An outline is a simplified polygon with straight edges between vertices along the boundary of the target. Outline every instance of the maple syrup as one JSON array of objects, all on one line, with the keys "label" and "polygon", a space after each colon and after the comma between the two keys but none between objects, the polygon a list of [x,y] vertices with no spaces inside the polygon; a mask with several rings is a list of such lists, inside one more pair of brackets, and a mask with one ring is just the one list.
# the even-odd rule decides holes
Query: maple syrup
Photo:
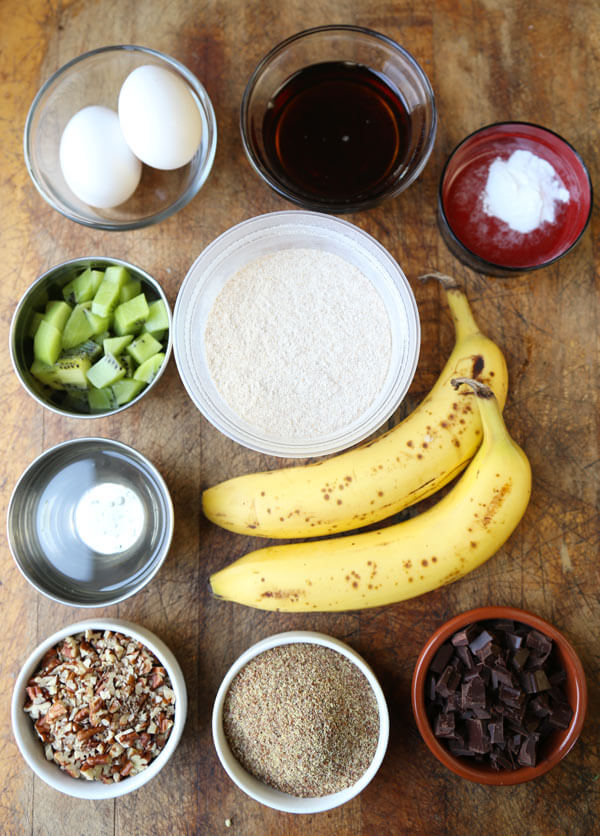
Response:
[{"label": "maple syrup", "polygon": [[307,66],[290,77],[273,97],[266,112],[263,123],[263,140],[269,164],[281,183],[301,202],[350,206],[383,197],[390,180],[402,165],[408,148],[410,132],[410,118],[399,94],[384,77],[363,65],[349,62],[326,62]]}]

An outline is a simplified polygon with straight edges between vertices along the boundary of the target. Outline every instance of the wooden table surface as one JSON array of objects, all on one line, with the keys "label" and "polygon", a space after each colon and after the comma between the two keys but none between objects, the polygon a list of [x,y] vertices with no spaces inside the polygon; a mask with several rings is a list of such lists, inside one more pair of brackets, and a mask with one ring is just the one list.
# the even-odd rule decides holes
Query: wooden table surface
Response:
[{"label": "wooden table surface", "polygon": [[[580,245],[563,261],[525,277],[496,279],[472,273],[448,254],[436,225],[436,188],[445,157],[458,141],[481,125],[507,119],[534,121],[559,132],[579,150],[596,182],[599,168],[600,68],[600,7],[596,0],[421,0],[95,0],[0,0],[0,307],[5,345],[2,355],[1,498],[3,514],[18,476],[35,456],[62,440],[94,434],[134,445],[160,469],[171,489],[176,515],[175,538],[166,563],[148,587],[120,605],[97,610],[75,610],[47,600],[27,584],[14,565],[3,533],[1,542],[0,727],[0,833],[137,836],[143,834],[374,836],[393,834],[586,834],[598,832],[600,769],[598,756],[600,664],[599,549],[599,359],[600,307],[598,301],[599,228],[597,211]],[[140,265],[161,281],[173,305],[188,268],[208,242],[237,222],[264,212],[293,208],[259,181],[243,154],[237,116],[245,83],[260,57],[276,42],[306,27],[333,22],[355,23],[379,30],[403,44],[425,68],[438,98],[439,130],[433,154],[421,178],[393,202],[347,218],[376,237],[396,257],[414,287],[422,323],[422,353],[409,397],[395,418],[413,408],[431,387],[452,345],[452,327],[440,289],[415,282],[419,273],[436,268],[462,278],[480,325],[504,348],[511,378],[505,420],[533,464],[533,493],[526,515],[509,541],[485,566],[453,585],[411,601],[361,613],[282,615],[251,610],[212,599],[207,582],[209,573],[246,552],[259,541],[218,530],[201,516],[200,491],[223,478],[280,463],[235,445],[206,422],[187,397],[173,360],[153,394],[116,417],[87,422],[62,418],[38,406],[18,384],[7,351],[9,322],[18,299],[37,275],[64,259],[91,254],[119,257]],[[207,185],[185,209],[156,227],[125,233],[95,232],[64,219],[41,199],[28,177],[22,155],[22,134],[28,107],[41,83],[62,64],[86,50],[112,43],[140,43],[175,56],[202,80],[214,104],[220,132],[215,164]],[[232,661],[249,645],[272,633],[295,628],[320,630],[347,641],[367,658],[381,680],[392,714],[389,750],[377,776],[359,798],[329,813],[298,818],[263,808],[238,791],[221,768],[212,746],[209,715],[219,682]],[[28,653],[49,633],[90,614],[123,617],[146,626],[165,639],[183,665],[191,700],[186,733],[173,759],[155,781],[120,800],[94,803],[67,798],[35,779],[17,750],[10,728],[9,704],[14,678]],[[563,630],[579,652],[588,677],[590,707],[580,742],[557,768],[533,784],[498,790],[468,783],[447,772],[429,753],[416,730],[409,704],[410,679],[418,651],[432,630],[453,614],[484,604],[511,604],[534,611]]]}]

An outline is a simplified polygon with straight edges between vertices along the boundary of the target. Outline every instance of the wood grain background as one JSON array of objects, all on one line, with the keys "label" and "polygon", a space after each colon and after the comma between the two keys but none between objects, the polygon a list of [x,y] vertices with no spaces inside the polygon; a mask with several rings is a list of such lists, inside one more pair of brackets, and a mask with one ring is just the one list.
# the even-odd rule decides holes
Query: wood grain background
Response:
[{"label": "wood grain background", "polygon": [[[14,565],[2,532],[0,544],[0,831],[4,834],[135,836],[143,834],[373,836],[403,834],[433,836],[477,831],[488,836],[590,834],[598,831],[600,774],[598,754],[600,641],[599,572],[599,399],[598,212],[580,244],[566,259],[528,276],[501,280],[478,275],[461,266],[446,250],[436,226],[436,188],[447,153],[468,133],[485,124],[507,118],[537,122],[559,132],[579,150],[596,183],[599,167],[600,7],[596,0],[421,0],[169,0],[0,0],[0,314],[5,343],[0,362],[2,400],[0,494],[3,515],[16,479],[35,456],[59,441],[91,434],[115,438],[136,447],[160,469],[171,490],[176,512],[176,537],[165,565],[147,588],[121,605],[90,612],[127,618],[151,628],[169,644],[183,665],[191,698],[184,741],[161,775],[146,787],[119,800],[94,803],[64,797],[33,777],[16,748],[10,727],[9,705],[14,677],[31,649],[50,632],[90,614],[47,601],[25,582]],[[439,132],[432,158],[420,180],[394,201],[348,219],[375,236],[396,257],[414,287],[422,323],[422,352],[414,384],[394,420],[413,408],[433,384],[452,343],[452,327],[438,287],[416,283],[419,273],[435,268],[462,278],[481,325],[504,349],[511,377],[505,420],[533,463],[534,490],[525,518],[502,550],[486,565],[454,585],[409,602],[361,613],[286,616],[257,612],[211,599],[207,574],[254,547],[256,541],[216,530],[200,514],[200,490],[223,478],[280,463],[235,445],[207,424],[186,395],[173,361],[151,397],[116,417],[83,422],[61,418],[40,408],[21,388],[11,368],[6,347],[11,316],[18,299],[37,275],[64,259],[93,254],[123,258],[144,267],[162,283],[172,304],[189,266],[208,243],[234,223],[263,212],[292,208],[260,182],[245,159],[238,130],[239,106],[246,81],[261,56],[278,41],[308,26],[336,22],[353,23],[379,30],[403,44],[423,66],[434,87],[439,110]],[[22,156],[22,132],[28,108],[40,84],[63,63],[86,50],[112,43],[141,43],[175,56],[202,80],[214,104],[220,137],[212,175],[196,199],[171,219],[146,230],[123,233],[96,232],[65,220],[42,201],[28,177]],[[342,808],[317,816],[295,817],[264,809],[237,790],[220,767],[210,741],[210,711],[219,682],[232,661],[248,646],[268,634],[292,628],[321,630],[347,641],[366,657],[379,676],[389,702],[392,724],[389,750],[380,772],[360,797]],[[590,704],[582,739],[562,764],[533,784],[499,790],[471,784],[452,776],[429,754],[413,723],[409,699],[410,676],[419,649],[434,628],[454,613],[482,604],[511,604],[532,610],[562,629],[578,650],[589,678]]]}]

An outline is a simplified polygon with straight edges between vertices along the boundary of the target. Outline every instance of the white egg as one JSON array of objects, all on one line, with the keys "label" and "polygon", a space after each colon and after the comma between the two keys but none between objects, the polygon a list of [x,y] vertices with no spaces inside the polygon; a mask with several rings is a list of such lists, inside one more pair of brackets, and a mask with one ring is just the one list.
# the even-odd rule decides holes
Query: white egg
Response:
[{"label": "white egg", "polygon": [[187,84],[173,72],[154,65],[143,65],[132,71],[123,84],[119,94],[118,109],[122,132],[133,153],[146,164],[158,169],[169,170],[179,168],[190,161],[200,146],[202,131],[202,122],[199,108]]},{"label": "white egg", "polygon": [[99,208],[112,208],[126,201],[135,191],[141,176],[141,164],[131,151],[122,134],[117,113],[109,108],[94,105],[86,107],[79,111],[69,120],[62,134],[59,150],[60,165],[67,184],[79,199],[92,206]]}]

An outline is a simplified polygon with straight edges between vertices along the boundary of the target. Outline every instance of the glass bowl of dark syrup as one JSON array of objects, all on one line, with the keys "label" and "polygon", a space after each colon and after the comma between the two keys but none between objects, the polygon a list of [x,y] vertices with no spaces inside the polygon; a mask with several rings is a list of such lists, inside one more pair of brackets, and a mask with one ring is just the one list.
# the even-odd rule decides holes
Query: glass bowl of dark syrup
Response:
[{"label": "glass bowl of dark syrup", "polygon": [[422,173],[433,147],[438,120],[433,91],[423,69],[405,49],[386,36],[357,26],[321,26],[296,34],[273,48],[257,66],[246,87],[241,108],[241,131],[245,151],[256,172],[281,196],[307,209],[338,214],[367,209],[401,193]]}]

